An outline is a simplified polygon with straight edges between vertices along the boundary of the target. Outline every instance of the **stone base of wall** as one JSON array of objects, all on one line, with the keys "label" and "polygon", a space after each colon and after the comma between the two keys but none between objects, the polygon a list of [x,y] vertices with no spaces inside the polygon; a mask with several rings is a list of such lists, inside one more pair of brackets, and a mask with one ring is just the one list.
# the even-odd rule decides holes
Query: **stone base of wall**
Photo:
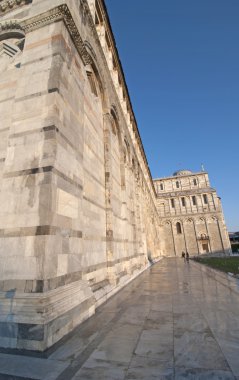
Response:
[{"label": "stone base of wall", "polygon": [[26,293],[10,291],[0,293],[0,303],[1,307],[0,314],[0,346],[4,348],[24,349],[29,350],[43,351],[54,344],[71,331],[82,322],[95,313],[95,298],[86,281],[81,280],[71,284],[60,287],[54,290],[42,293]]},{"label": "stone base of wall", "polygon": [[76,327],[95,313],[95,309],[130,282],[151,265],[138,268],[130,277],[127,273],[121,277],[117,285],[113,287],[107,280],[90,287],[87,281],[80,280],[43,293],[24,293],[20,291],[10,290],[0,293],[0,347],[4,348],[43,351],[52,346]]}]

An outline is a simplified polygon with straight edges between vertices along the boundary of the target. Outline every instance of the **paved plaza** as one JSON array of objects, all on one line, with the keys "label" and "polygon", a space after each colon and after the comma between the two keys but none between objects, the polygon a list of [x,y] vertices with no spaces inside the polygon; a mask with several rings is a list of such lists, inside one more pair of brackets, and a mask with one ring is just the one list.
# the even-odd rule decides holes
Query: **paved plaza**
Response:
[{"label": "paved plaza", "polygon": [[45,354],[34,353],[17,355],[5,351],[0,354],[0,379],[9,380],[93,380],[174,379],[220,379],[224,380],[239,379],[239,296],[236,280],[228,284],[219,281],[198,264],[192,263],[184,263],[183,259],[168,258],[162,260],[145,272],[97,310],[96,315],[84,323],[67,338]]}]

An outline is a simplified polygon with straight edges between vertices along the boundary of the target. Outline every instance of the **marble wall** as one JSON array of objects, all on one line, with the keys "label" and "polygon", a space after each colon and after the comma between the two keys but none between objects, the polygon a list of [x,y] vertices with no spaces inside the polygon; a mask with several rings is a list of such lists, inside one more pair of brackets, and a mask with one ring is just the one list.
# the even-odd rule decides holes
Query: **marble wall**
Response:
[{"label": "marble wall", "polygon": [[13,2],[11,9],[5,0],[0,3],[0,179],[0,346],[4,347],[45,350],[95,312],[95,308],[160,257],[159,220],[156,207],[154,188],[131,107],[119,62],[115,62],[116,68],[111,67],[103,38],[94,18],[95,7],[85,1],[67,1],[63,6],[61,1],[40,0]]}]

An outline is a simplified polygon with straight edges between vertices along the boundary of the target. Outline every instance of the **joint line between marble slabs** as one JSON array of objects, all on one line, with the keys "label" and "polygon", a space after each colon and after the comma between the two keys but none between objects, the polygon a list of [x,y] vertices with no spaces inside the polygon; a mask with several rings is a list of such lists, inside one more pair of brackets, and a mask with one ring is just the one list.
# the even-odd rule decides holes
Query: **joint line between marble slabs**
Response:
[{"label": "joint line between marble slabs", "polygon": [[[139,342],[142,334],[144,325],[145,325],[145,320],[141,330],[141,333],[140,333],[134,348],[131,356],[131,359],[128,366],[126,371],[126,375],[125,378],[127,378],[128,372],[129,369],[132,362],[133,356]],[[146,319],[149,315],[150,314],[152,301],[151,302],[150,307],[148,312],[145,318]]]},{"label": "joint line between marble slabs", "polygon": [[[201,311],[202,314],[208,326],[208,328],[210,331],[218,346],[220,351],[221,351],[222,355],[224,358],[224,359],[228,366],[228,370],[230,370],[234,376],[234,374],[233,369],[231,367],[222,349],[218,339],[216,335],[212,332],[214,331],[212,330],[208,320],[205,314],[205,312]],[[215,281],[217,281],[216,279]]]},{"label": "joint line between marble slabs", "polygon": [[84,349],[82,353],[79,354],[74,360],[56,379],[57,380],[61,380],[72,379],[73,377],[81,368],[88,359],[93,352],[100,344],[108,333],[120,318],[123,314],[126,311],[127,307],[123,307],[123,309],[119,312],[117,314],[104,328],[103,326],[102,332]]}]

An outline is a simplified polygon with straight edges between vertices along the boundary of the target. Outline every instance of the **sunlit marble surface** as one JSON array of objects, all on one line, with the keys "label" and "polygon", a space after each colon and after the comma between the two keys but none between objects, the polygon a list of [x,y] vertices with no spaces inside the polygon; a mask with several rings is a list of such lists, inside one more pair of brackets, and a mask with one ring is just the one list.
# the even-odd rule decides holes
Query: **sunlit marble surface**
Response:
[{"label": "sunlit marble surface", "polygon": [[239,293],[235,290],[237,283],[233,283],[232,287],[226,286],[219,282],[212,276],[201,270],[200,265],[170,258],[164,259],[143,274],[98,309],[96,315],[87,321],[70,336],[44,355],[21,354],[6,352],[0,354],[0,380],[69,380],[92,380],[175,379],[201,379],[224,380],[239,379]]}]

